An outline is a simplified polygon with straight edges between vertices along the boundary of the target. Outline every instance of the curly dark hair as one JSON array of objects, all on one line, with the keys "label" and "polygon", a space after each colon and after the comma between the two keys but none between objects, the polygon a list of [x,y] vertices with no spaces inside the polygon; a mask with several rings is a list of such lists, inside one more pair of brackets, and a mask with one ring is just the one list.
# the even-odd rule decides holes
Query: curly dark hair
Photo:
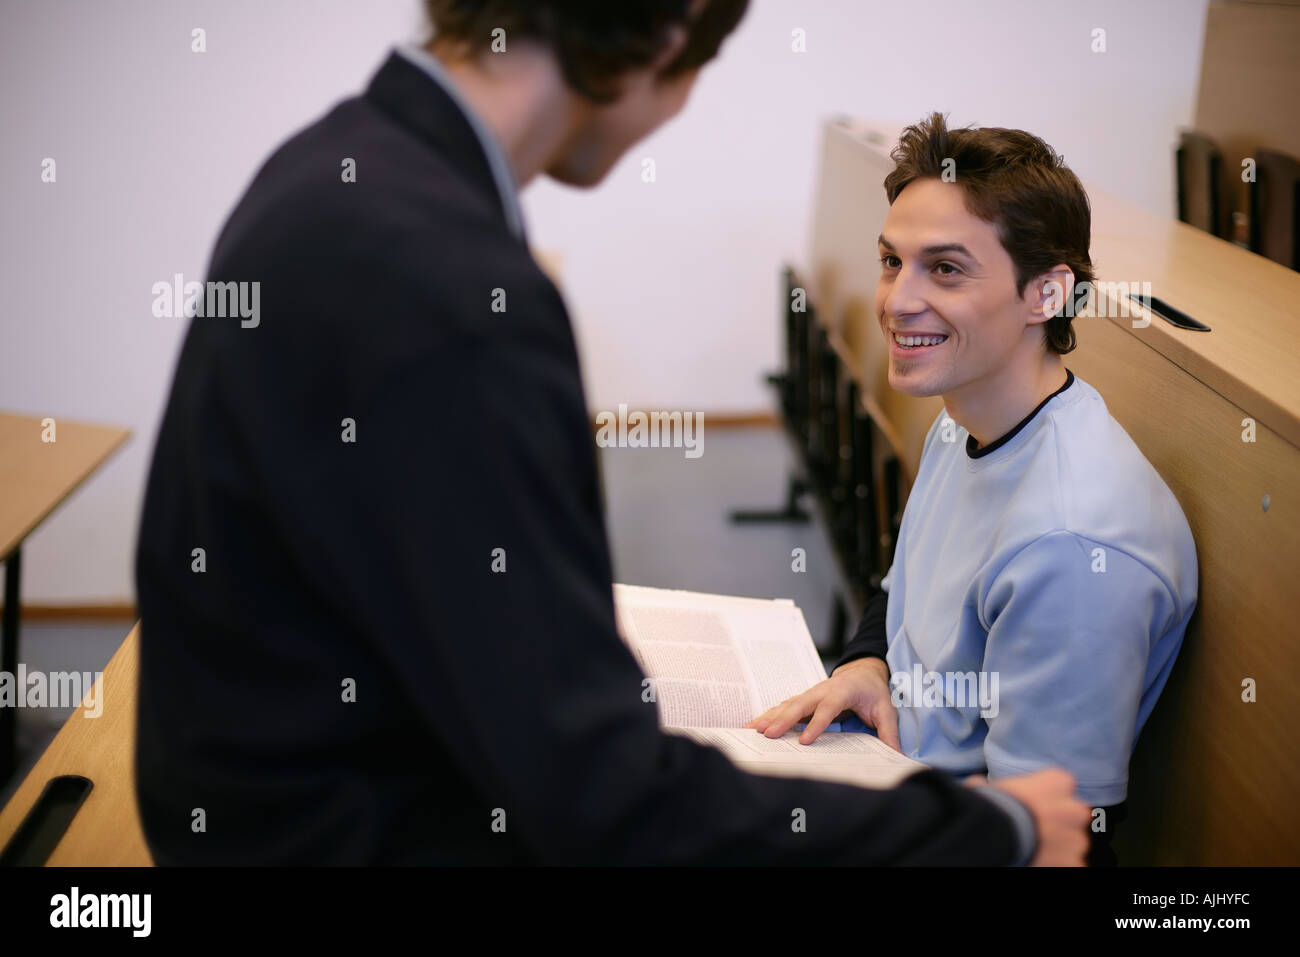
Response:
[{"label": "curly dark hair", "polygon": [[906,128],[891,155],[896,165],[883,182],[890,205],[910,182],[922,178],[942,178],[946,161],[950,159],[968,211],[998,228],[1000,240],[1013,262],[1020,296],[1032,279],[1062,262],[1074,272],[1076,290],[1061,312],[1044,323],[1046,347],[1061,356],[1073,350],[1077,343],[1071,320],[1082,305],[1095,279],[1090,254],[1090,204],[1083,185],[1062,159],[1045,141],[1023,130],[996,128],[947,128],[945,116],[935,112],[920,123]]},{"label": "curly dark hair", "polygon": [[749,0],[707,0],[696,16],[691,16],[693,0],[424,0],[434,37],[467,45],[472,52],[491,47],[494,30],[503,29],[508,43],[510,38],[525,37],[541,41],[554,51],[569,86],[595,103],[610,103],[618,97],[617,79],[623,72],[648,65],[663,47],[665,30],[676,23],[689,26],[689,40],[682,52],[661,74],[666,80],[709,62],[746,12]]}]

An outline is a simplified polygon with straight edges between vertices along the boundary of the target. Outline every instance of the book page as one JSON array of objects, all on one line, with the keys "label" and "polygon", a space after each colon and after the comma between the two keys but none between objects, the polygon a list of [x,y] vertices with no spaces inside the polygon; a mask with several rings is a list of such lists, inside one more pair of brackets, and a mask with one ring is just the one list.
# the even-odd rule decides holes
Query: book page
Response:
[{"label": "book page", "polygon": [[827,678],[800,610],[791,601],[743,598],[615,584],[614,591],[619,630],[653,687],[662,725],[680,727],[743,727],[765,710]]},{"label": "book page", "polygon": [[772,740],[751,729],[723,728],[671,728],[666,730],[719,749],[741,769],[754,773],[835,781],[873,788],[888,788],[926,766],[903,755],[870,734],[850,732],[821,734],[811,745],[800,744],[794,731]]}]

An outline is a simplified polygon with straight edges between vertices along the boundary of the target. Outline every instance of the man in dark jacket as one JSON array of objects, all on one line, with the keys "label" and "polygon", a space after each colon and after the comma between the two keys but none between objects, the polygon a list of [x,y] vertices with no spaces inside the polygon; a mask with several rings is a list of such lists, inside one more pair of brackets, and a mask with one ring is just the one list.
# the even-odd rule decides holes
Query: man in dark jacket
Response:
[{"label": "man in dark jacket", "polygon": [[660,732],[635,661],[617,636],[590,426],[569,320],[559,293],[530,256],[515,191],[541,172],[573,185],[597,184],[626,149],[680,110],[696,76],[744,12],[744,0],[583,3],[429,1],[436,41],[392,54],[362,96],[347,100],[282,146],[262,168],[221,232],[207,279],[240,294],[234,317],[209,308],[191,320],[150,472],[137,563],[142,630],[137,772],[143,828],[158,863],[356,863],[607,862],[1079,863],[1088,813],[1061,770],[971,789],[929,770],[888,791],[744,775],[717,752]]}]

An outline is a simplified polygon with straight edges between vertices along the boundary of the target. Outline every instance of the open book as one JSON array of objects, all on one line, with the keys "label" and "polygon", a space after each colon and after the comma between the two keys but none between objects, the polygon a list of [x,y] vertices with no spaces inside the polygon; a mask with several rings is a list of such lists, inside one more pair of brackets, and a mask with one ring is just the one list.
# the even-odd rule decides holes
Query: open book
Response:
[{"label": "open book", "polygon": [[720,749],[740,768],[757,773],[840,781],[875,788],[887,788],[925,766],[898,752],[866,733],[823,733],[812,745],[801,745],[795,730],[773,740],[743,726],[773,706],[827,678],[800,609],[791,601],[743,598],[615,584],[614,594],[619,630],[646,675],[663,729]]}]

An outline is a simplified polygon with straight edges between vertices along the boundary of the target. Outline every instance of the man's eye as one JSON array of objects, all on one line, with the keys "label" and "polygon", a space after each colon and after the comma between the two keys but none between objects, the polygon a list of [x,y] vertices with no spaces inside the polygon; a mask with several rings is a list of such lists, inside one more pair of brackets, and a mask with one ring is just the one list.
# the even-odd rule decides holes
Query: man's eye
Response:
[{"label": "man's eye", "polygon": [[941,270],[950,270],[940,273],[945,276],[951,276],[960,274],[960,269],[950,262],[939,262],[935,268]]},{"label": "man's eye", "polygon": [[895,264],[897,257],[889,254],[886,254],[880,258],[881,265],[886,268],[898,268]]}]

